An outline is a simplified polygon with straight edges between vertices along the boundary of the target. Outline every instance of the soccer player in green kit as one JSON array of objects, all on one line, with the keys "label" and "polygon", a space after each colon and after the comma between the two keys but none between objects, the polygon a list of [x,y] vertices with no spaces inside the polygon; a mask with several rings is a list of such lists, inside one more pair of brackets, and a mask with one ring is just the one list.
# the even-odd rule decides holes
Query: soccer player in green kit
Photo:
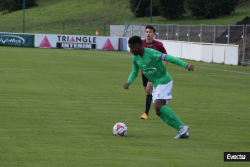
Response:
[{"label": "soccer player in green kit", "polygon": [[172,99],[171,91],[173,83],[172,79],[168,72],[167,72],[165,67],[162,61],[166,61],[183,67],[189,70],[193,70],[194,66],[190,65],[183,61],[175,57],[168,55],[162,53],[153,49],[143,47],[141,39],[139,36],[134,36],[129,39],[128,44],[129,42],[130,52],[134,55],[132,56],[133,64],[133,68],[127,82],[123,85],[125,89],[128,89],[130,85],[138,75],[138,71],[139,67],[143,73],[153,84],[153,100],[154,106],[156,113],[165,123],[174,128],[178,131],[178,132],[174,139],[181,138],[188,138],[189,134],[188,132],[189,128],[187,125],[183,124],[181,120],[177,117],[173,111],[165,105],[169,102],[168,101]]}]

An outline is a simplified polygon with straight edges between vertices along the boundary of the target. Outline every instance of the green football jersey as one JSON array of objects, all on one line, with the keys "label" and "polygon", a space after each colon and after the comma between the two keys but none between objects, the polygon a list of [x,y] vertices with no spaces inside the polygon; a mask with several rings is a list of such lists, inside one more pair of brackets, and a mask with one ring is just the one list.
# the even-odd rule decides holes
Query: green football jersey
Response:
[{"label": "green football jersey", "polygon": [[147,79],[153,83],[154,88],[161,84],[166,84],[172,80],[171,76],[169,74],[166,70],[166,68],[163,63],[162,60],[184,67],[186,67],[187,63],[175,57],[168,55],[162,53],[153,49],[147,48],[145,48],[145,51],[143,56],[137,55],[133,55],[132,58],[133,62],[133,66],[132,71],[129,77],[127,82],[131,84],[138,75],[138,72],[139,68],[146,77]]}]

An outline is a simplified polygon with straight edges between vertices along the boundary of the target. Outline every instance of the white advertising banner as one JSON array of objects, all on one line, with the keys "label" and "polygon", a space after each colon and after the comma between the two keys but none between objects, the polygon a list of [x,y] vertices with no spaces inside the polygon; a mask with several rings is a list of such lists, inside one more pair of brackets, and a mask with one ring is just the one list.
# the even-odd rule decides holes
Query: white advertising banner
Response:
[{"label": "white advertising banner", "polygon": [[167,54],[178,58],[182,58],[182,52],[181,47],[182,49],[182,43],[184,42],[180,41],[173,41],[167,40],[165,41],[160,41],[164,44],[163,45],[167,52]]},{"label": "white advertising banner", "polygon": [[59,48],[78,49],[92,49],[111,50],[118,50],[119,37],[108,37],[94,36],[74,35],[66,35],[46,34],[35,34],[35,47],[46,48]]},{"label": "white advertising banner", "polygon": [[119,38],[117,37],[109,37],[101,36],[97,36],[97,49],[104,50],[118,50],[118,48]]},{"label": "white advertising banner", "polygon": [[195,51],[195,47],[193,43],[191,42],[189,43],[185,42],[187,43],[183,43],[182,46],[182,58],[187,59],[193,60],[196,59],[196,55],[195,55],[197,51]]},{"label": "white advertising banner", "polygon": [[81,49],[96,49],[97,41],[96,36],[89,36],[71,35],[64,35],[46,34],[35,34],[35,47],[50,48],[62,48]]},{"label": "white advertising banner", "polygon": [[210,62],[211,63],[213,59],[212,60],[213,56],[213,45],[209,43],[204,43],[199,45],[201,45],[201,61],[208,62]]},{"label": "white advertising banner", "polygon": [[212,62],[212,50],[213,48],[211,44],[207,43],[195,43],[189,42],[191,43],[183,43],[182,46],[182,58],[187,59],[199,61],[210,62]]},{"label": "white advertising banner", "polygon": [[[238,65],[238,53],[239,45],[225,45],[205,43],[185,42],[181,41],[161,40],[167,52],[167,54],[180,58],[199,61],[220,63],[224,62],[226,64]],[[88,49],[109,50],[125,50],[130,51],[126,38],[99,36],[70,35],[48,34],[35,34],[34,39],[34,46],[42,48],[57,48],[80,49]]]},{"label": "white advertising banner", "polygon": [[[130,48],[128,42],[127,43],[127,51],[130,52]],[[129,39],[128,37],[127,42]]]},{"label": "white advertising banner", "polygon": [[214,63],[224,63],[225,59],[225,44],[214,44],[213,47],[213,58],[212,58]]},{"label": "white advertising banner", "polygon": [[192,44],[191,47],[192,51],[190,52],[193,54],[189,54],[190,58],[188,59],[192,60],[201,61],[202,47],[200,44]]},{"label": "white advertising banner", "polygon": [[226,45],[225,48],[225,64],[234,65],[238,65],[238,53],[239,45]]}]

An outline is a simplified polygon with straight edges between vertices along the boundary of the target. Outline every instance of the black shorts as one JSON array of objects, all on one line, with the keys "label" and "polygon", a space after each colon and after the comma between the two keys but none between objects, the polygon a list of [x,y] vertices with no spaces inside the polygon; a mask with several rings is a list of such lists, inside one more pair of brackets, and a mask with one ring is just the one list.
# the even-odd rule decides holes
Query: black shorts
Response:
[{"label": "black shorts", "polygon": [[146,87],[148,82],[152,82],[148,80],[145,76],[146,75],[142,75],[142,78],[143,86]]}]

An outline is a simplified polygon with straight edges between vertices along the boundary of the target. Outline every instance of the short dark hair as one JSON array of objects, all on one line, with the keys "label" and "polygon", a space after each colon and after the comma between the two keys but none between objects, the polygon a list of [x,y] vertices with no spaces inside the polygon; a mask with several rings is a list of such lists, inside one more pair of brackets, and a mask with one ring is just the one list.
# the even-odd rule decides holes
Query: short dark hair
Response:
[{"label": "short dark hair", "polygon": [[134,45],[134,44],[138,44],[142,45],[141,37],[137,36],[131,36],[133,37],[129,38],[128,43]]},{"label": "short dark hair", "polygon": [[145,32],[146,30],[146,29],[150,29],[154,31],[152,32],[155,33],[155,28],[151,25],[147,25],[145,28]]}]

